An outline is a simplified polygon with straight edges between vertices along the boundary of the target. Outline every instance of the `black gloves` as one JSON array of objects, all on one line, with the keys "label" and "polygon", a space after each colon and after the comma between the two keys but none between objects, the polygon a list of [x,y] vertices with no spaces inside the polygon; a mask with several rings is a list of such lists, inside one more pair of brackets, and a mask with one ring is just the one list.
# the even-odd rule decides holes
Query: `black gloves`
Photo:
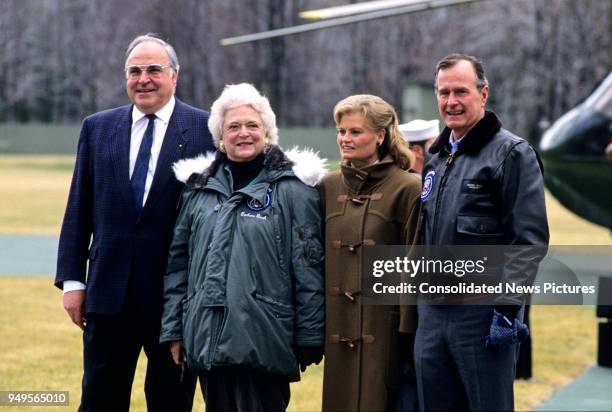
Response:
[{"label": "black gloves", "polygon": [[490,329],[490,334],[485,339],[485,347],[488,349],[492,349],[500,345],[509,345],[515,343],[519,343],[529,336],[529,329],[523,322],[516,318],[511,319],[494,309],[493,317]]},{"label": "black gloves", "polygon": [[322,359],[324,351],[324,347],[297,347],[296,352],[296,356],[299,364],[301,372],[305,372],[306,367],[314,363],[318,365]]}]

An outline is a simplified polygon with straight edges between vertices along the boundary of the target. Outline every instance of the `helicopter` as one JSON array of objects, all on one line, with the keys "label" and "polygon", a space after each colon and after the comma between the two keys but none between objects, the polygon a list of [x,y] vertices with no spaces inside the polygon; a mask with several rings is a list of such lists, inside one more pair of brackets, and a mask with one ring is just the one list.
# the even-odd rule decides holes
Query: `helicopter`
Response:
[{"label": "helicopter", "polygon": [[562,116],[544,133],[540,142],[540,150],[545,168],[545,184],[553,195],[567,208],[583,218],[612,230],[612,72],[611,70],[597,88],[580,104]]},{"label": "helicopter", "polygon": [[[549,128],[543,134],[539,144],[545,168],[544,180],[548,189],[564,206],[579,216],[593,223],[612,229],[612,72],[611,71],[592,94],[582,103],[561,117]],[[299,17],[312,22],[294,26],[222,39],[221,46],[230,46],[291,35],[388,17],[486,0],[377,0],[300,12]]]}]

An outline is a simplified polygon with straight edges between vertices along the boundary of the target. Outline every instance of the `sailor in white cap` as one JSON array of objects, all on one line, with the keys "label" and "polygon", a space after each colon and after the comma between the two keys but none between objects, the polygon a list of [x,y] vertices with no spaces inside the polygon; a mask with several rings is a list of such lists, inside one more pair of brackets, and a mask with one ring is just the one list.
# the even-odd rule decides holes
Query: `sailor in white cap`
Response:
[{"label": "sailor in white cap", "polygon": [[404,124],[399,125],[399,129],[403,134],[411,149],[415,156],[415,162],[412,167],[412,171],[420,175],[426,162],[427,151],[431,145],[439,135],[439,120],[425,120],[417,119]]}]

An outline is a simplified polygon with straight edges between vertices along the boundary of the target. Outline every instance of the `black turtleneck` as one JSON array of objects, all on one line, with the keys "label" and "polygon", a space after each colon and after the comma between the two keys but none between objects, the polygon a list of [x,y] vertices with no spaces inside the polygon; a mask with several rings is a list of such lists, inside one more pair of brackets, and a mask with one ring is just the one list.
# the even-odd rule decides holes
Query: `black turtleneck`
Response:
[{"label": "black turtleneck", "polygon": [[246,162],[235,162],[228,159],[228,164],[232,175],[233,185],[233,190],[236,191],[246,186],[259,174],[263,167],[265,157],[264,153],[260,153],[258,156],[251,160]]}]

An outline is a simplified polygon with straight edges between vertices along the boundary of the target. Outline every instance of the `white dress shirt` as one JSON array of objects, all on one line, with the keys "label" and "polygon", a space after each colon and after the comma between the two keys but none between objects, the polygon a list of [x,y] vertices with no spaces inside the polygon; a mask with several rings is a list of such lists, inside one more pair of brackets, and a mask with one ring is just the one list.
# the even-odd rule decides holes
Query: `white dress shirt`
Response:
[{"label": "white dress shirt", "polygon": [[[142,206],[144,207],[153,179],[157,163],[170,118],[174,109],[175,103],[175,99],[173,95],[168,103],[155,113],[156,117],[154,121],[154,131],[148,170],[145,186]],[[130,145],[129,168],[129,172],[130,180],[133,173],[138,154],[149,120],[135,105],[132,111],[132,121]]]},{"label": "white dress shirt", "polygon": [[[157,163],[170,118],[173,112],[175,105],[175,98],[173,95],[170,100],[160,109],[155,113],[156,117],[154,125],[154,131],[148,170],[145,186],[143,200],[143,207],[146,202],[153,179]],[[133,106],[129,158],[129,176],[131,178],[135,165],[139,149],[145,133],[149,120],[144,113],[139,110],[136,106]],[[68,280],[63,282],[63,294],[75,290],[84,290],[87,286],[79,281],[74,281]]]}]

